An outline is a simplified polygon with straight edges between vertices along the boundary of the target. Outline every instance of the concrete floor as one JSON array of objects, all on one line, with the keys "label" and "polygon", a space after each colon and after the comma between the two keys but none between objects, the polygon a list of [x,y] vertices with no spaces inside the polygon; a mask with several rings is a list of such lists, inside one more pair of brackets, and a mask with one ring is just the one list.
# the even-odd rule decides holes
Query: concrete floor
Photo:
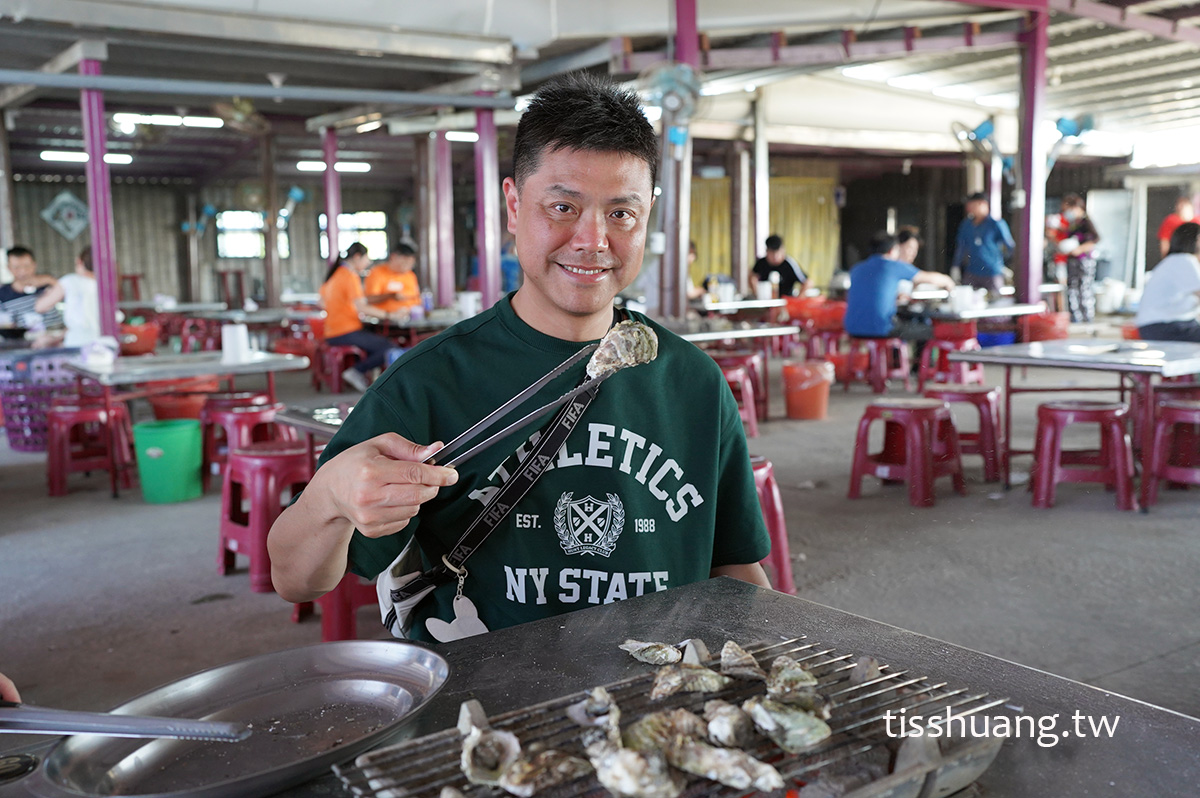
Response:
[{"label": "concrete floor", "polygon": [[[773,376],[773,416],[750,447],[773,461],[783,495],[799,596],[1200,717],[1200,491],[1167,491],[1150,514],[1118,512],[1111,494],[1092,486],[1062,485],[1054,510],[1033,510],[1027,491],[982,482],[978,457],[966,457],[969,496],[954,495],[947,480],[939,481],[937,506],[918,510],[908,505],[904,489],[866,480],[863,499],[845,498],[855,424],[871,395],[863,385],[846,394],[835,385],[828,421],[786,421],[776,361]],[[245,568],[224,578],[215,569],[219,494],[180,504],[147,505],[136,490],[114,501],[108,495],[106,474],[72,475],[66,498],[46,497],[43,455],[17,454],[0,442],[0,589],[0,668],[17,682],[28,704],[98,711],[196,671],[258,653],[320,641],[319,619],[291,624],[290,607],[273,594],[251,593]],[[283,375],[278,382],[283,400],[312,399],[305,375]],[[1017,434],[1030,441],[1036,394],[1016,400]],[[1080,384],[1113,384],[1113,378],[1077,372],[1056,375]],[[370,607],[359,614],[363,635],[384,636]],[[1029,379],[1045,381],[1050,375],[1033,370]]]}]

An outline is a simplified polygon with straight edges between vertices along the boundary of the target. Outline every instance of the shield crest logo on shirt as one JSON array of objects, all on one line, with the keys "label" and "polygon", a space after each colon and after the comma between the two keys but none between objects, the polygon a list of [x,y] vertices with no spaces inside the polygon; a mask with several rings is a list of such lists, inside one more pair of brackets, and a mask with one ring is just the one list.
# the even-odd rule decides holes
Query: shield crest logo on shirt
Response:
[{"label": "shield crest logo on shirt", "polygon": [[624,509],[619,497],[614,494],[606,494],[607,499],[603,500],[590,496],[572,501],[573,492],[565,492],[560,498],[555,508],[554,523],[562,548],[566,554],[587,554],[608,557],[615,550],[617,541],[622,531],[625,518]]}]

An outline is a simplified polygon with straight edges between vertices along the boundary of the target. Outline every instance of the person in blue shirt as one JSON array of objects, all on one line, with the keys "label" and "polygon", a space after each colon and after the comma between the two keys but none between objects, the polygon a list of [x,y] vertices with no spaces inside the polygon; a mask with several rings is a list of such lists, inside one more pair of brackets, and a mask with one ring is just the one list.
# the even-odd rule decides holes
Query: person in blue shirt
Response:
[{"label": "person in blue shirt", "polygon": [[962,267],[962,283],[977,288],[985,288],[996,295],[1004,285],[1004,259],[1006,254],[1015,250],[1015,243],[1008,225],[1001,219],[992,219],[987,198],[983,193],[976,193],[968,197],[966,205],[967,217],[961,222],[956,235],[956,246],[951,265]]},{"label": "person in blue shirt", "polygon": [[900,259],[901,252],[897,237],[882,231],[873,237],[871,247],[873,254],[851,268],[846,310],[843,325],[847,333],[855,337],[899,337],[908,340],[924,340],[930,337],[930,326],[919,319],[900,320],[896,317],[903,282],[927,284],[946,290],[954,289],[955,283],[949,276],[938,272],[923,271]]}]

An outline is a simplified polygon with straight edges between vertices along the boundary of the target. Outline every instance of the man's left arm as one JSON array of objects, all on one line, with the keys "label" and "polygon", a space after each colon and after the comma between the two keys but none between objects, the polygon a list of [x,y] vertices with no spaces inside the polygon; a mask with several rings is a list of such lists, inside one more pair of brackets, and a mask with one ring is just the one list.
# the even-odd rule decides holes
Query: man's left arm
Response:
[{"label": "man's left arm", "polygon": [[1016,244],[1008,224],[1002,219],[997,219],[996,222],[998,230],[1001,236],[1002,243],[1009,253],[1015,252]]},{"label": "man's left arm", "polygon": [[770,589],[772,587],[761,564],[757,563],[717,566],[710,570],[710,578],[721,576],[727,576],[759,586]]}]

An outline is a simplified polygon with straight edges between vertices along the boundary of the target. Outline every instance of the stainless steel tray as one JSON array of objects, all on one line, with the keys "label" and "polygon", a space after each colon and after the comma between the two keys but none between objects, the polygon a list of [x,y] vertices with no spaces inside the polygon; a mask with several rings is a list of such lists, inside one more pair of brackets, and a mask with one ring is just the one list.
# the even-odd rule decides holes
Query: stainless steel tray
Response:
[{"label": "stainless steel tray", "polygon": [[330,767],[387,740],[435,695],[448,678],[449,666],[439,654],[411,643],[363,640],[328,643],[262,655],[208,670],[156,689],[114,709],[112,713],[169,716],[244,722],[253,726],[253,736],[239,743],[162,740],[150,741],[83,735],[63,739],[47,756],[42,767],[19,783],[28,794],[48,797],[130,795],[145,798],[234,798],[238,796],[267,795],[326,773]]}]

